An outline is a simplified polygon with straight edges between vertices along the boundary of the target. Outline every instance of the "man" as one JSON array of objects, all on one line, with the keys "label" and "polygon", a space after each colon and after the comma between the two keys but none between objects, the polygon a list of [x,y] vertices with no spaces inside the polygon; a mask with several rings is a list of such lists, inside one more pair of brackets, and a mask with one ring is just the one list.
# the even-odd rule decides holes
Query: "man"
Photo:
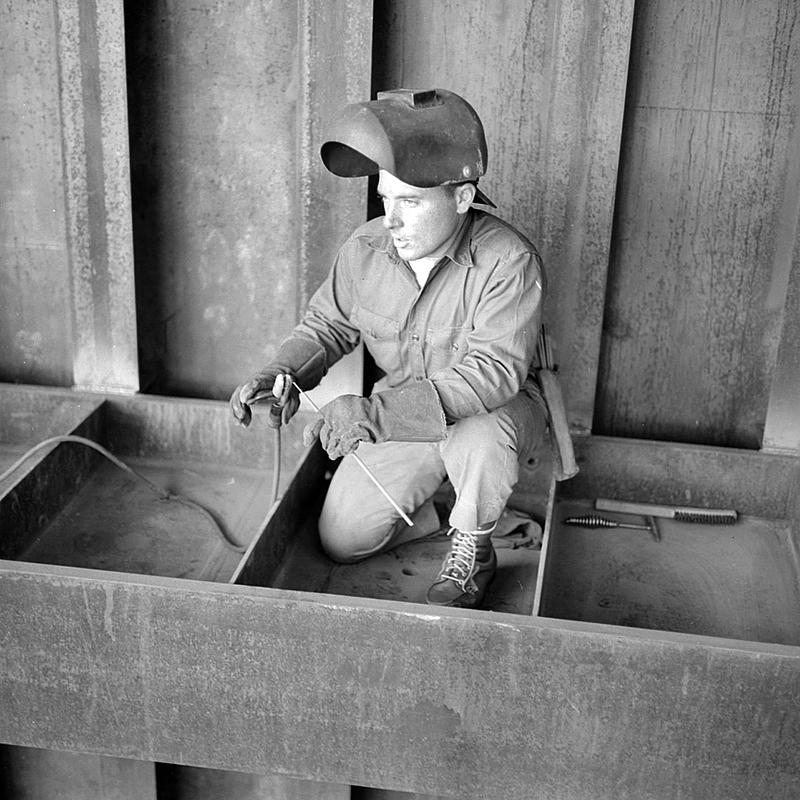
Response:
[{"label": "man", "polygon": [[[385,215],[360,226],[342,246],[329,276],[310,301],[305,317],[281,346],[273,363],[238,387],[230,398],[233,414],[241,424],[249,424],[251,404],[285,394],[286,375],[306,390],[316,385],[330,366],[362,340],[383,374],[369,397],[342,395],[326,405],[303,434],[308,445],[317,435],[332,460],[355,451],[416,524],[409,528],[353,460],[345,457],[334,474],[319,521],[320,541],[330,558],[351,563],[435,530],[440,526],[431,499],[447,476],[455,489],[450,550],[426,597],[431,605],[478,607],[497,566],[490,537],[518,477],[518,462],[546,431],[544,406],[531,368],[541,319],[543,276],[536,248],[515,229],[471,204],[492,204],[476,186],[488,160],[484,132],[477,114],[463,98],[444,90],[380,92],[376,101],[347,105],[320,153],[328,170],[348,178],[376,174]],[[298,405],[295,391],[284,410],[284,420],[292,416]]]}]

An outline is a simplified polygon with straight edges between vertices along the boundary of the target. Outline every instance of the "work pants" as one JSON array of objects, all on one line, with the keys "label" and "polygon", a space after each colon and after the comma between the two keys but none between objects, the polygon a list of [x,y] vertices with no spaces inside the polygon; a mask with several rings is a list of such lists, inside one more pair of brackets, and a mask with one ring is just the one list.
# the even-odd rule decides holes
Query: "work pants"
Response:
[{"label": "work pants", "polygon": [[319,531],[323,548],[334,561],[352,563],[407,541],[427,535],[439,527],[439,522],[430,500],[448,476],[457,496],[448,521],[451,526],[463,531],[474,531],[499,519],[518,478],[519,464],[537,445],[546,431],[546,418],[543,406],[521,392],[505,406],[495,411],[462,419],[447,427],[446,439],[439,442],[386,442],[378,444],[361,443],[356,452],[402,509],[411,516],[415,524],[409,527],[352,457],[345,457],[334,473],[319,520]]}]

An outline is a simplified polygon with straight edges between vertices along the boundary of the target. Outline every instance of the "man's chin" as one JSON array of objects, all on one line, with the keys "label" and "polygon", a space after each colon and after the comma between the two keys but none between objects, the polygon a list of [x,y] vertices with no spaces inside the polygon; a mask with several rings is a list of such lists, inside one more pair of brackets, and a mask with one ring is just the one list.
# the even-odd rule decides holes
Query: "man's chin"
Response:
[{"label": "man's chin", "polygon": [[407,260],[413,260],[421,257],[415,252],[414,247],[407,245],[399,245],[395,242],[395,248],[402,259]]},{"label": "man's chin", "polygon": [[395,243],[395,248],[399,256],[406,261],[416,260],[424,258],[430,255],[432,251],[422,251],[418,248],[416,248],[412,245],[408,244],[404,246],[399,246]]}]

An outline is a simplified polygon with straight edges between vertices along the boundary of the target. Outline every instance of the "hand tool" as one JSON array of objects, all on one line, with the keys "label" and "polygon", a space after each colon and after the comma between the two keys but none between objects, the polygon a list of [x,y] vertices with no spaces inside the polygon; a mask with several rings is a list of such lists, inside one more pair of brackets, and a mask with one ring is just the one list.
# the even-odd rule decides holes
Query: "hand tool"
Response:
[{"label": "hand tool", "polygon": [[736,523],[738,516],[738,511],[731,509],[724,509],[672,506],[647,503],[628,502],[604,498],[598,498],[595,502],[595,509],[601,511],[632,514],[672,519],[677,521],[707,524],[721,524],[728,525]]},{"label": "hand tool", "polygon": [[537,374],[549,415],[549,425],[557,459],[556,472],[556,480],[561,481],[573,477],[579,470],[574,454],[572,441],[561,390],[553,360],[550,340],[543,324],[537,344],[537,350],[540,366]]},{"label": "hand tool", "polygon": [[598,515],[590,514],[577,517],[571,517],[564,520],[564,524],[585,527],[590,529],[613,528],[623,528],[649,531],[656,542],[661,542],[661,536],[655,517],[648,516],[646,525],[619,522]]},{"label": "hand tool", "polygon": [[[354,451],[351,455],[373,483],[399,514],[409,527],[413,527],[414,523],[411,519],[391,496],[370,469]],[[290,376],[285,376],[285,381],[296,388],[300,396],[304,398],[315,412],[319,413],[320,409],[310,396],[292,381]]]},{"label": "hand tool", "polygon": [[602,529],[621,528],[652,531],[651,526],[632,523],[619,522],[597,515],[590,514],[582,516],[564,518],[563,523],[567,525],[584,527],[590,529]]}]

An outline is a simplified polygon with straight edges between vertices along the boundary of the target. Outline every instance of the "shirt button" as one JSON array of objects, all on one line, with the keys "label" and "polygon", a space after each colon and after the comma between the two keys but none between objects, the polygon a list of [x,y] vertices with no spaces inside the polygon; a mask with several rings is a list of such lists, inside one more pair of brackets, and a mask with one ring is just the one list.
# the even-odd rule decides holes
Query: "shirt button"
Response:
[{"label": "shirt button", "polygon": [[413,334],[411,338],[412,338],[413,341],[419,341],[420,338],[418,334]]}]

